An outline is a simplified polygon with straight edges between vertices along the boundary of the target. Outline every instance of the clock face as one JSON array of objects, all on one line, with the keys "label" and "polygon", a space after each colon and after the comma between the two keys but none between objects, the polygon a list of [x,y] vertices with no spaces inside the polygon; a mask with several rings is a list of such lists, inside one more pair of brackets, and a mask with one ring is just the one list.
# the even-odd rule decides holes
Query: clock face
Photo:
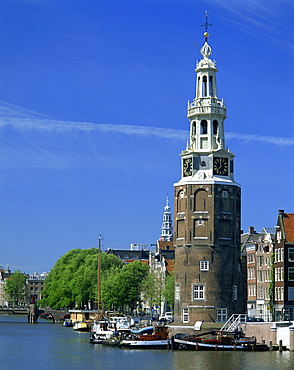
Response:
[{"label": "clock face", "polygon": [[183,159],[183,176],[191,176],[192,174],[192,158],[187,158]]},{"label": "clock face", "polygon": [[213,173],[217,175],[221,175],[226,176],[228,175],[228,160],[227,158],[215,157],[214,156],[213,165]]}]

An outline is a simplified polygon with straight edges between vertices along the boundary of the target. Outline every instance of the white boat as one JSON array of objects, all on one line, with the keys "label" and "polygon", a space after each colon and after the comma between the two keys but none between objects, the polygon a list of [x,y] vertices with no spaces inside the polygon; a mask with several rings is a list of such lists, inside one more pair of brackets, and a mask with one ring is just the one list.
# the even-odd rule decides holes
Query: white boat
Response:
[{"label": "white boat", "polygon": [[89,331],[89,323],[82,321],[79,321],[75,322],[73,326],[73,330],[78,331]]},{"label": "white boat", "polygon": [[130,323],[126,315],[119,313],[115,313],[110,315],[109,314],[108,320],[109,318],[109,329],[120,332],[126,332],[130,330]]},{"label": "white boat", "polygon": [[91,330],[90,343],[102,343],[102,341],[110,338],[114,336],[114,330],[110,329],[109,326],[109,321],[107,320],[102,320],[98,321],[94,321],[92,325]]}]

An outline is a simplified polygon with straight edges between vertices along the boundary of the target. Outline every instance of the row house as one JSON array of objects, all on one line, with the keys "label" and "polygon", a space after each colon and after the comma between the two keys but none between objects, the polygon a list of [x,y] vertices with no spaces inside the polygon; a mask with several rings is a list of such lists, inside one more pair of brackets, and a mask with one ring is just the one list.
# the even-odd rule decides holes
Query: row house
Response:
[{"label": "row house", "polygon": [[277,225],[273,228],[264,228],[259,234],[251,227],[248,234],[242,234],[242,251],[246,249],[247,295],[247,309],[248,317],[255,321],[281,321],[294,319],[294,214],[286,213],[282,210],[279,210]]},{"label": "row house", "polygon": [[263,228],[260,233],[255,233],[255,237],[251,239],[253,243],[249,243],[246,247],[247,257],[247,309],[248,317],[255,320],[272,321],[272,311],[271,307],[272,297],[270,287],[272,286],[273,278],[273,259],[272,259],[274,248],[275,228]]},{"label": "row house", "polygon": [[278,219],[276,229],[275,251],[274,256],[274,276],[275,280],[274,289],[274,311],[276,320],[294,320],[294,213],[285,213],[284,210],[279,210]]},{"label": "row house", "polygon": [[8,304],[4,288],[5,287],[6,279],[10,277],[11,275],[11,271],[7,266],[4,270],[0,265],[0,307],[6,307]]}]

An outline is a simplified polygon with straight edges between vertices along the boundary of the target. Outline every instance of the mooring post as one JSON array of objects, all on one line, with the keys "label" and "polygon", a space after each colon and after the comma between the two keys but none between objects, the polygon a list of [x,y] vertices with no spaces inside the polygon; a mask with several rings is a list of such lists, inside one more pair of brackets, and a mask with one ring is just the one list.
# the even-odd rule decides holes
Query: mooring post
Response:
[{"label": "mooring post", "polygon": [[38,319],[37,310],[37,306],[34,304],[30,304],[28,319],[28,322],[31,323],[37,323],[37,317]]}]

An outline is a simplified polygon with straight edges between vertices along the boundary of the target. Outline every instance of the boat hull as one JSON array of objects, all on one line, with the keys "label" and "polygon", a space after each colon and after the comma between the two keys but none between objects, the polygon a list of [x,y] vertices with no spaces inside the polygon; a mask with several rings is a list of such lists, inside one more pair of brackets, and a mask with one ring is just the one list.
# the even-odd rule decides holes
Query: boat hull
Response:
[{"label": "boat hull", "polygon": [[206,351],[233,351],[268,351],[268,346],[266,345],[253,343],[237,344],[239,343],[233,344],[206,343],[196,342],[180,339],[174,339],[172,344],[173,349],[178,349]]},{"label": "boat hull", "polygon": [[146,341],[142,340],[121,340],[119,344],[119,347],[137,349],[167,349],[171,347],[170,345],[170,341],[168,340],[150,340]]}]

